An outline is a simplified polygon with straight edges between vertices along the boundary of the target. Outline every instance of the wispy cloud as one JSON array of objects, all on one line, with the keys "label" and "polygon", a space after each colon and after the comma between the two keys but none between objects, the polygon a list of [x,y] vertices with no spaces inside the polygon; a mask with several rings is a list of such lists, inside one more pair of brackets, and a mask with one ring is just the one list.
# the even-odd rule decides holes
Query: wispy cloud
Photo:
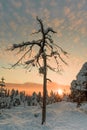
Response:
[{"label": "wispy cloud", "polygon": [[12,5],[16,8],[20,8],[22,6],[22,2],[19,0],[15,1],[17,0],[11,0]]}]

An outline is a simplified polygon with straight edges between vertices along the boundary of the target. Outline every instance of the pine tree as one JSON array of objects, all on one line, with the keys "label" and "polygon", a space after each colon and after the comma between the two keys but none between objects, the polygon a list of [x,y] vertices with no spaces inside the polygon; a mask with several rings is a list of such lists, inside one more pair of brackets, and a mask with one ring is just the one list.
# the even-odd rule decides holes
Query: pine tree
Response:
[{"label": "pine tree", "polygon": [[37,95],[34,91],[31,98],[31,103],[34,107],[35,106],[38,104],[37,99]]},{"label": "pine tree", "polygon": [[42,98],[41,93],[40,91],[37,95],[37,101],[39,104],[41,108],[42,106]]},{"label": "pine tree", "polygon": [[50,96],[50,103],[52,103],[50,104],[55,103],[55,95],[53,91],[51,89]]},{"label": "pine tree", "polygon": [[6,92],[4,79],[2,76],[0,83],[0,108],[2,108],[6,107],[6,103],[5,98]]},{"label": "pine tree", "polygon": [[4,78],[2,76],[0,83],[0,97],[4,97],[5,96],[6,88],[5,90],[5,85]]}]

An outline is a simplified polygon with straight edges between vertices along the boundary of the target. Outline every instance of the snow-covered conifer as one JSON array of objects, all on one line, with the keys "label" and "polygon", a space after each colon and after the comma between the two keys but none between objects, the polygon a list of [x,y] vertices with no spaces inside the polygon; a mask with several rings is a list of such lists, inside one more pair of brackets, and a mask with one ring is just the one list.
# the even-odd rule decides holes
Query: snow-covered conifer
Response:
[{"label": "snow-covered conifer", "polygon": [[38,104],[37,99],[37,95],[34,91],[31,98],[31,105],[35,106],[36,105]]}]

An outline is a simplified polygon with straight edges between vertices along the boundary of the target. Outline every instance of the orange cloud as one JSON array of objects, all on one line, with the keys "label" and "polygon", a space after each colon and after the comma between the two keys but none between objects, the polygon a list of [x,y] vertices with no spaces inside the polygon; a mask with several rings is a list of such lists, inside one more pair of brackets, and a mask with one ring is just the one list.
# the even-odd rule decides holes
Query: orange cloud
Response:
[{"label": "orange cloud", "polygon": [[[68,20],[68,25],[69,23],[68,29],[72,30],[70,31],[75,31],[79,32],[79,33],[84,35],[85,36],[87,28],[86,30],[86,20],[85,19],[87,15],[87,12],[83,10],[79,10],[78,12],[78,10],[74,10],[74,5],[73,7],[72,3],[70,7],[65,7],[64,9],[64,13]],[[77,7],[78,5],[79,7],[84,5],[85,4],[85,0],[83,2],[81,1],[77,3]],[[76,42],[77,42],[76,38],[75,41]]]},{"label": "orange cloud", "polygon": [[68,18],[69,22],[72,22],[75,18],[76,17],[74,12],[70,10],[72,9],[69,7],[65,7],[64,9],[64,13],[67,18]]},{"label": "orange cloud", "polygon": [[83,19],[81,18],[75,21],[75,25],[78,26],[82,24],[83,23]]},{"label": "orange cloud", "polygon": [[81,4],[83,3],[78,3],[78,8],[81,9],[83,5]]},{"label": "orange cloud", "polygon": [[82,18],[77,19],[75,18],[74,20],[70,19],[71,20],[70,23],[69,29],[73,31],[79,31],[81,27],[82,24],[84,26],[83,22],[84,24],[84,22]]},{"label": "orange cloud", "polygon": [[13,31],[16,31],[17,27],[17,24],[13,21],[12,21],[9,23],[11,28],[12,28]]},{"label": "orange cloud", "polygon": [[79,37],[75,37],[74,42],[77,43],[81,40],[80,39]]},{"label": "orange cloud", "polygon": [[52,6],[56,6],[57,4],[55,0],[51,0],[50,5]]},{"label": "orange cloud", "polygon": [[82,34],[86,36],[87,34],[87,28],[83,27],[80,29],[80,30]]},{"label": "orange cloud", "polygon": [[64,19],[59,19],[55,18],[52,22],[52,25],[54,25],[54,27],[58,27],[62,24],[64,23]]},{"label": "orange cloud", "polygon": [[34,18],[36,18],[37,14],[36,12],[30,12],[30,15]]},{"label": "orange cloud", "polygon": [[61,31],[59,30],[57,30],[57,35],[58,37],[62,37],[63,35]]},{"label": "orange cloud", "polygon": [[77,5],[80,10],[85,4],[87,2],[85,0],[81,0],[78,4],[79,5]]},{"label": "orange cloud", "polygon": [[64,12],[66,16],[69,15],[69,14],[71,11],[69,7],[65,7],[64,10]]},{"label": "orange cloud", "polygon": [[15,18],[16,18],[18,23],[22,23],[22,21],[21,17],[18,13],[14,12],[13,14]]},{"label": "orange cloud", "polygon": [[44,16],[47,23],[48,23],[50,15],[50,11],[46,8],[44,10]]},{"label": "orange cloud", "polygon": [[17,1],[13,0],[11,1],[13,6],[16,8],[20,8],[22,6],[22,2],[21,1]]}]

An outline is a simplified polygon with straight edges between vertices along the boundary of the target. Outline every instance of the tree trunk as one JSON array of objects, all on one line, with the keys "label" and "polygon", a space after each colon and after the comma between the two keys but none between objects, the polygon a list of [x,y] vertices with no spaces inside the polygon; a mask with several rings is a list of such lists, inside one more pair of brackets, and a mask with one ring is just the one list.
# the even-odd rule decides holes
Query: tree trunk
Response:
[{"label": "tree trunk", "polygon": [[44,71],[43,84],[43,100],[42,113],[42,123],[43,125],[46,121],[46,98],[47,86],[47,82],[46,78],[47,74],[47,67],[46,56],[44,52],[43,57],[43,61],[44,67]]}]

